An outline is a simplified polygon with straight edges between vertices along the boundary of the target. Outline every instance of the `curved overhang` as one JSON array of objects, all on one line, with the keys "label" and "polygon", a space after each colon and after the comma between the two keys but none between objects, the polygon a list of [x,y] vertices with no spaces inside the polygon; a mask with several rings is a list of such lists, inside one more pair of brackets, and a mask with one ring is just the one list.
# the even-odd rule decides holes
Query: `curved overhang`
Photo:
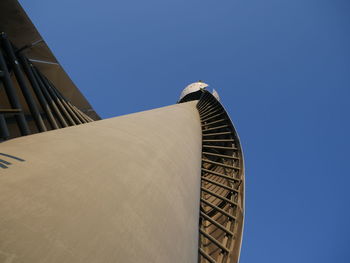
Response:
[{"label": "curved overhang", "polygon": [[[51,81],[63,95],[84,113],[95,120],[101,119],[100,118],[89,103],[84,96],[78,89],[59,63],[40,34],[39,33],[17,0],[0,0],[0,32],[5,32],[12,43],[16,47]],[[0,105],[6,104],[0,96]]]}]

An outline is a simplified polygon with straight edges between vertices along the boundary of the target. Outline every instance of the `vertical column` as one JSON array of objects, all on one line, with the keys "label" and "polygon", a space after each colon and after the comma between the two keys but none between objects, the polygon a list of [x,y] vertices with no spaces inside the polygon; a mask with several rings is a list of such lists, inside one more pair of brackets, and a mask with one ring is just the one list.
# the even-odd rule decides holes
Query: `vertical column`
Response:
[{"label": "vertical column", "polygon": [[76,125],[76,124],[69,113],[68,112],[66,108],[66,105],[64,105],[64,100],[63,102],[59,96],[57,96],[57,95],[47,78],[41,74],[41,72],[37,70],[35,70],[38,75],[41,79],[50,94],[50,95],[55,101],[64,115],[71,125]]},{"label": "vertical column", "polygon": [[21,89],[25,99],[29,107],[30,111],[39,130],[41,132],[47,131],[47,130],[43,121],[40,115],[40,113],[30,92],[25,82],[24,77],[14,52],[12,46],[5,33],[3,31],[0,35],[2,45],[7,54],[9,61],[14,72],[18,83]]},{"label": "vertical column", "polygon": [[[0,69],[2,72],[2,78],[1,78],[4,84],[4,87],[10,103],[11,107],[17,109],[22,110],[22,108],[14,88],[12,83],[10,77],[7,67],[6,62],[2,53],[1,48],[0,51]],[[23,112],[20,113],[15,115],[16,122],[18,123],[18,126],[22,135],[28,135],[30,134],[30,130],[27,123],[25,118]]]},{"label": "vertical column", "polygon": [[51,84],[52,89],[56,94],[59,99],[60,97],[60,99],[65,107],[66,107],[67,111],[71,114],[72,118],[74,119],[76,124],[82,124],[81,120],[79,119],[74,111],[74,109],[70,106],[72,106],[71,103],[67,101],[57,89]]},{"label": "vertical column", "polygon": [[94,121],[79,109],[75,106],[73,105],[72,104],[73,110],[74,108],[78,115],[83,119],[84,119],[84,122],[89,122]]},{"label": "vertical column", "polygon": [[56,99],[49,94],[51,93],[47,90],[49,89],[45,82],[43,82],[43,81],[39,74],[40,74],[38,70],[34,67],[32,67],[32,71],[46,99],[50,104],[50,105],[57,117],[62,127],[66,127],[70,126],[68,124],[62,115],[60,110],[57,106],[55,102]]},{"label": "vertical column", "polygon": [[59,128],[55,119],[52,113],[48,103],[45,98],[39,85],[37,79],[36,79],[32,69],[32,68],[31,64],[30,66],[28,60],[23,54],[19,54],[18,56],[20,60],[24,70],[30,82],[39,102],[40,103],[43,110],[44,110],[53,129],[57,129]]},{"label": "vertical column", "polygon": [[9,133],[5,119],[4,115],[2,114],[0,114],[0,138],[5,139],[9,138]]}]

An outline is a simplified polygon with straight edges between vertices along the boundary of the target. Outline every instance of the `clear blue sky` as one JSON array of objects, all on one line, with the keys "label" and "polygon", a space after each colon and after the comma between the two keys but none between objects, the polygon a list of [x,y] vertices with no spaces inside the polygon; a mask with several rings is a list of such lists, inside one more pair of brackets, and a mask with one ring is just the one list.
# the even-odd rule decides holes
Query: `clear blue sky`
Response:
[{"label": "clear blue sky", "polygon": [[349,105],[350,93],[350,0],[172,0],[98,0],[64,0],[56,1],[34,0],[21,2],[65,69],[99,114],[104,118],[150,109],[175,103],[184,86],[201,78],[219,92],[239,132],[245,152],[246,170],[246,220],[241,263],[271,263],[350,262],[350,172],[350,139]]}]

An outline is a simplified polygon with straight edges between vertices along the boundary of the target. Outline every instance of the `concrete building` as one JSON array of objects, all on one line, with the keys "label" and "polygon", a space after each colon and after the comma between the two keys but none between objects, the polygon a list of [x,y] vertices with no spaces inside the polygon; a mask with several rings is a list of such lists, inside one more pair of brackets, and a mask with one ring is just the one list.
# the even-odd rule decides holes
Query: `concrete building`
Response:
[{"label": "concrete building", "polygon": [[242,151],[237,133],[216,91],[212,93],[207,90],[208,85],[202,82],[193,83],[184,89],[177,104],[166,107],[109,119],[101,120],[61,67],[16,0],[1,0],[0,6],[0,105],[0,262],[9,263],[66,263],[149,262],[239,262],[244,216],[244,171]]}]

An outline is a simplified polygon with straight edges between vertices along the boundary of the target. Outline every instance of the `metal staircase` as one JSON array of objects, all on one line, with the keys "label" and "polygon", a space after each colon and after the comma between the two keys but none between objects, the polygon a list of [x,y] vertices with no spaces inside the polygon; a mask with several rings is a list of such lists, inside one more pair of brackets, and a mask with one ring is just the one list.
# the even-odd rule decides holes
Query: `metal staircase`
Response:
[{"label": "metal staircase", "polygon": [[200,233],[199,248],[199,262],[237,262],[239,257],[243,226],[244,192],[244,182],[243,157],[239,139],[232,123],[228,115],[223,107],[217,99],[208,91],[203,91],[197,106],[198,111],[200,115],[202,130],[202,164],[201,185],[199,235]]}]

